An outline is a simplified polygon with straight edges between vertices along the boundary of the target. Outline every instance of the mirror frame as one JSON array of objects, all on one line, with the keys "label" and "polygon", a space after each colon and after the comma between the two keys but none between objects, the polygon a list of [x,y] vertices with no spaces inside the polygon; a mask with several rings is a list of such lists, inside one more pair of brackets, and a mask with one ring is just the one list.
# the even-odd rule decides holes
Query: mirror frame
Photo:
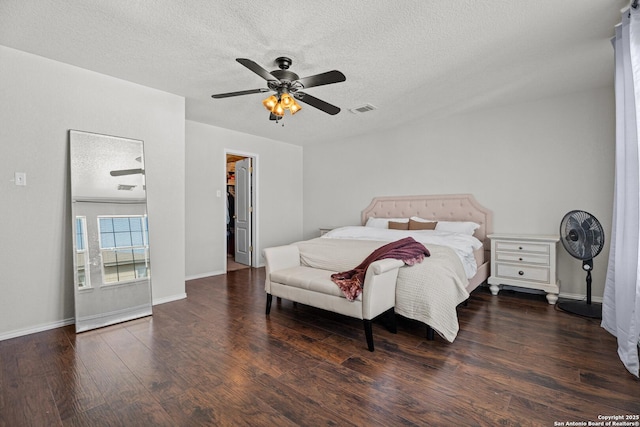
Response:
[{"label": "mirror frame", "polygon": [[[140,140],[73,130],[69,130],[72,238],[76,333],[151,315],[152,311],[150,261],[148,238],[144,152],[144,142]],[[79,273],[81,269],[80,258],[84,258],[84,274],[90,286],[80,286]],[[83,218],[84,230],[77,229],[79,218]],[[83,257],[77,252],[82,245]],[[115,274],[116,280],[107,279]]]}]

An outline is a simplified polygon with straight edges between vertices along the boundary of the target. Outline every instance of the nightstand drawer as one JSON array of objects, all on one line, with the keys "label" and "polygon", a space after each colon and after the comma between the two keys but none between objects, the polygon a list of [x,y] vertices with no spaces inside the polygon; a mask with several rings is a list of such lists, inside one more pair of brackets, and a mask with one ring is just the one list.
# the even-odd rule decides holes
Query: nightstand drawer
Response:
[{"label": "nightstand drawer", "polygon": [[498,241],[496,244],[496,250],[499,251],[526,252],[546,254],[550,253],[549,252],[549,245],[545,244],[541,244],[522,242],[513,242]]},{"label": "nightstand drawer", "polygon": [[548,255],[541,255],[525,253],[501,252],[496,252],[496,261],[504,261],[517,263],[521,263],[541,265],[550,265],[549,262],[550,260]]},{"label": "nightstand drawer", "polygon": [[496,266],[498,268],[495,276],[520,280],[544,282],[549,282],[550,278],[550,273],[549,268],[528,266],[522,266],[503,264],[498,263]]}]

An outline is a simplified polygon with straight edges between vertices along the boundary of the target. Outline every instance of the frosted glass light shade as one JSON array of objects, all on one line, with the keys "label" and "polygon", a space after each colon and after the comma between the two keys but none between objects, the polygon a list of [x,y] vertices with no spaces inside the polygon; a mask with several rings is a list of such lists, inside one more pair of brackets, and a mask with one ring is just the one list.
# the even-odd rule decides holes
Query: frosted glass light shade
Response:
[{"label": "frosted glass light shade", "polygon": [[283,108],[288,109],[295,102],[293,98],[287,93],[283,93],[281,96],[281,97],[280,101],[283,107]]},{"label": "frosted glass light shade", "polygon": [[283,107],[281,102],[278,102],[273,108],[271,111],[274,115],[279,116],[283,116],[285,111],[284,107]]},{"label": "frosted glass light shade", "polygon": [[291,104],[289,108],[290,112],[292,115],[302,109],[302,108],[294,99],[292,104]]},{"label": "frosted glass light shade", "polygon": [[276,98],[277,97],[273,95],[263,100],[263,104],[268,111],[272,111],[274,107],[278,104],[278,99]]}]

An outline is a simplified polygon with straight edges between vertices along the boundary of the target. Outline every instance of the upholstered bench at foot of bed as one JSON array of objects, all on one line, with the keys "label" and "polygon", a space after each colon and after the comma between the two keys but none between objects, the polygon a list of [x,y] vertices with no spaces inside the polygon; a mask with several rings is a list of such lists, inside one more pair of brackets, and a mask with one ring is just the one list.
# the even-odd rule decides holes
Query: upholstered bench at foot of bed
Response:
[{"label": "upholstered bench at foot of bed", "polygon": [[336,272],[300,265],[299,249],[295,244],[265,249],[266,269],[265,290],[267,294],[266,312],[269,316],[273,296],[279,297],[329,311],[363,320],[368,350],[374,351],[372,328],[372,321],[385,313],[390,319],[389,331],[396,333],[395,315],[394,311],[396,282],[398,270],[405,263],[394,259],[387,259],[374,262],[367,269],[363,291],[354,301],[348,301],[338,286],[331,279],[331,274]]}]

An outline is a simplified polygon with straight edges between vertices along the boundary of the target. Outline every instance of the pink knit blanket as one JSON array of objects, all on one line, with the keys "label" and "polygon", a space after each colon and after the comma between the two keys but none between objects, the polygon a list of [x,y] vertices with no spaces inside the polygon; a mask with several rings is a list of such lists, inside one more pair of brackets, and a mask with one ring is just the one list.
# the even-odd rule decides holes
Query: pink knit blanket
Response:
[{"label": "pink knit blanket", "polygon": [[337,273],[331,275],[331,280],[338,285],[348,300],[353,301],[359,296],[363,288],[365,274],[367,269],[371,263],[378,260],[391,258],[401,260],[407,265],[413,265],[422,262],[425,256],[430,256],[428,249],[422,244],[416,241],[411,237],[408,237],[392,242],[380,247],[374,251],[361,263],[353,269],[348,271]]}]

